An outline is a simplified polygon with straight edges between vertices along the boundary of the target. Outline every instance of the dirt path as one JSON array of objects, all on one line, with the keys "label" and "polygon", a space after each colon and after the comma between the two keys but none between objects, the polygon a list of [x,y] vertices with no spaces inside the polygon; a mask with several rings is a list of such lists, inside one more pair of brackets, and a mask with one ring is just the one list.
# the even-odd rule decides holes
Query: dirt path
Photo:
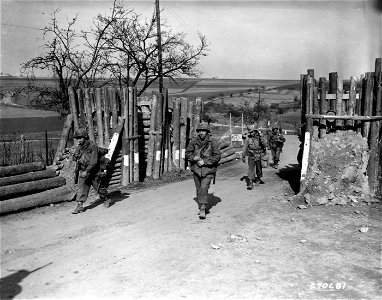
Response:
[{"label": "dirt path", "polygon": [[[211,190],[210,200],[216,203],[205,221],[198,220],[193,181],[188,180],[150,190],[134,192],[115,198],[118,202],[107,210],[98,206],[79,215],[69,214],[75,204],[71,203],[56,207],[49,207],[1,218],[1,272],[3,291],[2,298],[101,298],[106,297],[135,298],[279,298],[310,299],[325,298],[376,299],[381,296],[381,212],[379,204],[368,205],[359,203],[354,207],[348,206],[314,207],[302,210],[297,208],[300,203],[287,200],[294,194],[291,187],[295,186],[297,137],[287,135],[287,142],[281,158],[282,164],[279,170],[264,168],[264,184],[252,191],[245,190],[245,182],[240,180],[246,173],[246,166],[241,163],[219,170],[216,184]],[[367,226],[370,230],[364,234],[359,231],[360,226]],[[31,271],[45,265],[45,267],[32,273]]]}]

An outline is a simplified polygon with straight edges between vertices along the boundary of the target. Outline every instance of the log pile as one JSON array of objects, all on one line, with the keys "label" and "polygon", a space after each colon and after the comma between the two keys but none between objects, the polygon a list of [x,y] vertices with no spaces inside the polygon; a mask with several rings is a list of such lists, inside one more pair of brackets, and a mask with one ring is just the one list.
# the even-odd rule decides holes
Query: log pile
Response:
[{"label": "log pile", "polygon": [[219,164],[223,164],[227,162],[235,160],[240,158],[240,152],[235,148],[233,146],[229,141],[225,141],[227,142],[223,142],[220,144],[221,158]]},{"label": "log pile", "polygon": [[0,214],[4,214],[18,211],[38,206],[72,200],[75,196],[75,192],[71,188],[67,186],[65,178],[58,176],[58,172],[52,169],[48,169],[40,162],[31,163],[4,167],[0,167]]}]

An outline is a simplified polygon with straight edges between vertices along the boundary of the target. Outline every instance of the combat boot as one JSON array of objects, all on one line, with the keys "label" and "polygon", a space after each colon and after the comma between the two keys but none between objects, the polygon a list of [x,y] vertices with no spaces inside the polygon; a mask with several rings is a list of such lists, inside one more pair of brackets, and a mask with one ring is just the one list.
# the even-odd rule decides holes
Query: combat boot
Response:
[{"label": "combat boot", "polygon": [[206,206],[203,204],[202,203],[199,213],[199,218],[201,219],[205,219],[206,217]]},{"label": "combat boot", "polygon": [[250,179],[248,185],[247,186],[247,190],[252,190],[254,186],[253,185],[253,180]]},{"label": "combat boot", "polygon": [[103,204],[104,209],[105,208],[109,208],[112,204],[110,199],[106,199]]},{"label": "combat boot", "polygon": [[72,214],[76,214],[84,212],[85,210],[83,206],[82,202],[78,202],[76,207],[72,212]]},{"label": "combat boot", "polygon": [[257,178],[255,180],[255,186],[259,186],[260,184],[260,180],[261,179]]}]

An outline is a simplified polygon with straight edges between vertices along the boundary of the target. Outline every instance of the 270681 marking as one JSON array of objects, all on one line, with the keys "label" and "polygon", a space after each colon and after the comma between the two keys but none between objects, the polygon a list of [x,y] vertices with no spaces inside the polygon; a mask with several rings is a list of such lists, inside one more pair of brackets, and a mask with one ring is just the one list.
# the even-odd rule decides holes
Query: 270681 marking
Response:
[{"label": "270681 marking", "polygon": [[318,282],[314,283],[311,283],[310,285],[310,289],[313,289],[322,291],[326,291],[341,290],[345,289],[346,285],[346,283],[342,282],[344,283],[322,282]]}]

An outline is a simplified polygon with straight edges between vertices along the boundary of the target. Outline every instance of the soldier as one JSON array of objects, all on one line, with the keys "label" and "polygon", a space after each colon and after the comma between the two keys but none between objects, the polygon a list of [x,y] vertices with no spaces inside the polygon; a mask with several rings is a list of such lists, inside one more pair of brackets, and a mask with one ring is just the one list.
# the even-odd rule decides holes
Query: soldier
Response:
[{"label": "soldier", "polygon": [[280,154],[282,151],[283,146],[285,141],[285,137],[279,132],[279,128],[277,127],[273,127],[270,135],[269,142],[269,147],[270,147],[273,160],[273,167],[277,169],[280,158]]},{"label": "soldier", "polygon": [[78,151],[73,155],[75,160],[77,160],[78,175],[78,188],[76,200],[78,202],[76,207],[71,213],[76,214],[85,211],[83,204],[87,199],[91,185],[97,191],[101,199],[104,203],[104,207],[107,208],[111,206],[111,201],[108,197],[108,193],[105,187],[102,186],[102,178],[105,174],[106,169],[101,172],[99,154],[99,148],[94,142],[90,141],[86,129],[80,128],[74,132],[74,138],[78,140]]},{"label": "soldier", "polygon": [[210,136],[210,130],[207,123],[200,123],[196,129],[197,135],[196,137],[192,139],[186,150],[186,157],[191,165],[191,171],[193,172],[197,198],[199,209],[199,219],[205,219],[208,212],[207,206],[208,202],[208,191],[212,179],[214,179],[217,169],[218,163],[220,159],[220,152],[219,143]]},{"label": "soldier", "polygon": [[254,125],[250,125],[247,127],[248,131],[248,136],[244,143],[243,147],[242,156],[242,160],[245,164],[245,157],[248,156],[248,176],[247,189],[252,191],[254,182],[256,186],[260,184],[262,175],[262,165],[261,160],[262,156],[266,154],[266,142],[258,130],[256,130]]}]

